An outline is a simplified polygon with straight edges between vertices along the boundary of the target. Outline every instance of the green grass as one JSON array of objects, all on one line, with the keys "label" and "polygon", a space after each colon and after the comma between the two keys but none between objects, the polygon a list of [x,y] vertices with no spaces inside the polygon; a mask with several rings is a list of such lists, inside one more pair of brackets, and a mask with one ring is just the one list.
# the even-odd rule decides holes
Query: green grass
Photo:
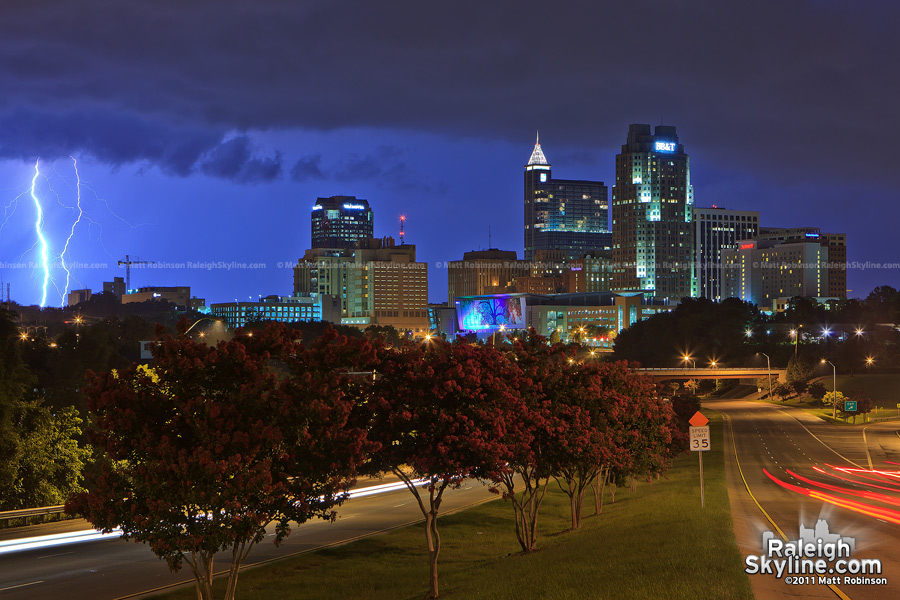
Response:
[{"label": "green grass", "polygon": [[[752,594],[733,535],[725,482],[721,416],[716,415],[712,423],[713,449],[704,455],[706,509],[700,509],[697,453],[679,459],[664,479],[651,483],[641,482],[635,493],[620,488],[613,505],[607,501],[602,514],[594,517],[592,498],[579,531],[569,532],[568,499],[552,483],[540,513],[538,551],[522,555],[515,539],[511,506],[500,499],[439,519],[443,545],[439,568],[441,597],[467,599],[675,599],[684,598],[751,599]],[[242,599],[329,600],[363,599],[382,600],[421,600],[428,591],[428,570],[422,526],[414,526],[383,535],[253,568],[241,573],[237,596]],[[163,596],[170,600],[196,598],[192,587]]]}]

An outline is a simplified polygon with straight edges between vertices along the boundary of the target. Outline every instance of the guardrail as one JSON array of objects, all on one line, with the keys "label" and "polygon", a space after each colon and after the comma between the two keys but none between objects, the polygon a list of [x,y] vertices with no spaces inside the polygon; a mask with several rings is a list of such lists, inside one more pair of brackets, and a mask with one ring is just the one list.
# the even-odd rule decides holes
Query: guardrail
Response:
[{"label": "guardrail", "polygon": [[64,505],[57,505],[55,506],[23,509],[8,511],[0,511],[0,520],[4,520],[37,516],[44,516],[52,514],[64,513]]}]

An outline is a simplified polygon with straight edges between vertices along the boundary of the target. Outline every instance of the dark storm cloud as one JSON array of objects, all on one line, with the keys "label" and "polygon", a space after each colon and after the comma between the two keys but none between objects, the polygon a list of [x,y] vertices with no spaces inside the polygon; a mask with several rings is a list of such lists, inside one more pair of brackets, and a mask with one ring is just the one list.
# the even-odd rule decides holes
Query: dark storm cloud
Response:
[{"label": "dark storm cloud", "polygon": [[[70,144],[88,148],[109,161],[154,160],[179,173],[194,167],[189,159],[215,151],[224,132],[300,128],[321,130],[358,126],[414,129],[489,139],[521,140],[540,127],[554,146],[576,149],[622,144],[629,122],[675,123],[690,152],[703,147],[709,159],[723,167],[766,171],[773,178],[788,182],[797,177],[854,180],[884,178],[895,166],[900,125],[895,107],[900,88],[898,38],[892,30],[900,15],[898,3],[883,0],[858,3],[768,0],[749,3],[636,0],[627,3],[555,4],[522,1],[427,3],[409,0],[387,3],[323,0],[317,2],[228,0],[133,2],[110,0],[59,0],[5,4],[0,13],[0,123],[9,123],[23,107],[45,116],[92,111],[107,122],[67,123],[51,119],[64,133],[26,136],[16,152],[29,156]],[[123,119],[138,118],[162,132],[128,139],[114,128]],[[253,168],[275,172],[270,158]]]},{"label": "dark storm cloud", "polygon": [[305,156],[298,160],[290,170],[291,179],[298,182],[304,182],[313,179],[324,179],[325,177],[321,169],[321,155],[315,154],[316,155]]},{"label": "dark storm cloud", "polygon": [[280,154],[266,158],[253,157],[253,147],[251,139],[245,135],[241,135],[225,142],[210,150],[199,164],[200,171],[207,175],[231,180],[238,183],[256,183],[273,180],[280,177],[282,171]]}]

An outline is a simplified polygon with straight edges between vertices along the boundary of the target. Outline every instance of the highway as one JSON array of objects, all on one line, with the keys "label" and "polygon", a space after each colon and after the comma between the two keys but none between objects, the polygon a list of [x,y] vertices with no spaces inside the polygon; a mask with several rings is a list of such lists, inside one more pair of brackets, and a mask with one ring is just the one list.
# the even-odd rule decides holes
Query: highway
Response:
[{"label": "highway", "polygon": [[[45,600],[49,598],[65,598],[69,600],[109,600],[138,597],[151,590],[193,580],[187,567],[177,573],[171,573],[165,562],[159,559],[144,545],[112,539],[0,554],[0,600]],[[278,548],[267,539],[254,548],[248,560],[248,565],[285,557],[293,554],[345,542],[423,520],[413,494],[403,489],[348,499],[338,510],[338,520],[333,523],[317,520],[295,527],[291,535]],[[467,482],[461,489],[445,491],[441,514],[496,498],[479,482]],[[220,553],[217,557],[218,570],[227,569],[230,559],[230,553]],[[423,566],[426,553],[423,534],[422,546]],[[42,527],[42,533],[58,527]],[[375,481],[360,485],[370,486],[381,482]]]},{"label": "highway", "polygon": [[881,560],[887,585],[847,585],[842,582],[835,589],[806,579],[802,585],[790,585],[770,574],[749,575],[757,600],[791,597],[866,600],[900,598],[900,480],[895,475],[872,473],[872,469],[900,472],[900,421],[861,426],[832,426],[802,411],[746,400],[704,401],[704,408],[721,411],[726,417],[724,441],[730,500],[738,544],[743,556],[763,553],[762,532],[775,530],[773,523],[792,541],[798,538],[800,524],[813,529],[819,519],[826,519],[831,532],[857,539],[853,558],[875,558]]}]

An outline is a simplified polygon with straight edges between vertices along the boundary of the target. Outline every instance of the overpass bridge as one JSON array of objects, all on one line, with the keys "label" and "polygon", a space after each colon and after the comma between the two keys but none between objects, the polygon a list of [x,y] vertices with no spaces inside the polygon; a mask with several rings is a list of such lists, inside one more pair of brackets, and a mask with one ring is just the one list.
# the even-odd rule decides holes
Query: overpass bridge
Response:
[{"label": "overpass bridge", "polygon": [[661,381],[677,379],[735,379],[766,378],[770,373],[780,382],[786,382],[786,369],[750,368],[706,368],[638,368],[633,371],[651,377],[656,381]]}]

